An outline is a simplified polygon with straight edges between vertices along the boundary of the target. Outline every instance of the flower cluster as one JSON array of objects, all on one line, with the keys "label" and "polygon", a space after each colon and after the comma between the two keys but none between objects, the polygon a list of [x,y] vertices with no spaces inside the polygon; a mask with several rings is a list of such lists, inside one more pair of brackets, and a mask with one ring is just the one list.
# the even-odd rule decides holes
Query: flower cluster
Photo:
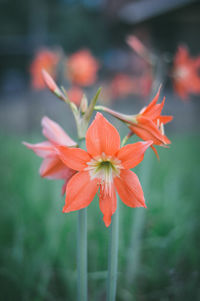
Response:
[{"label": "flower cluster", "polygon": [[70,83],[70,87],[67,91],[68,96],[71,101],[78,105],[80,104],[83,94],[82,87],[90,86],[96,82],[97,78],[97,73],[99,68],[99,64],[97,60],[91,53],[88,49],[80,50],[76,52],[69,56],[64,55],[63,51],[59,50],[55,51],[48,49],[44,48],[39,50],[36,54],[34,59],[31,64],[30,68],[31,78],[31,83],[32,87],[36,90],[41,90],[45,88],[45,84],[41,74],[41,70],[44,69],[55,79],[57,78],[57,74],[64,77]]},{"label": "flower cluster", "polygon": [[[146,207],[142,187],[136,174],[130,170],[140,163],[143,159],[145,151],[151,146],[157,154],[154,145],[165,146],[171,142],[164,133],[163,125],[171,120],[173,116],[162,116],[161,113],[164,105],[165,99],[159,104],[157,103],[160,93],[160,89],[150,104],[144,108],[136,115],[125,115],[114,111],[108,108],[100,106],[95,106],[99,92],[99,90],[88,107],[86,96],[82,98],[80,109],[69,101],[65,94],[65,90],[59,88],[49,74],[45,71],[42,72],[44,81],[50,90],[58,97],[70,105],[77,124],[79,144],[72,140],[58,124],[47,117],[43,117],[42,122],[43,134],[48,140],[37,144],[24,143],[28,148],[33,150],[38,155],[44,159],[40,168],[40,176],[50,179],[63,179],[65,182],[63,188],[63,193],[66,193],[66,197],[63,212],[69,212],[82,209],[88,206],[99,192],[99,205],[103,215],[103,219],[106,226],[110,225],[112,216],[116,210],[117,205],[116,192],[124,204],[130,207]],[[101,113],[97,113],[95,118],[88,128],[88,125],[94,109],[108,112],[125,123],[131,131],[123,141],[121,146],[120,140],[120,136],[117,130]],[[144,141],[125,145],[126,140],[134,133]],[[80,142],[85,139],[87,151],[81,147]]]}]

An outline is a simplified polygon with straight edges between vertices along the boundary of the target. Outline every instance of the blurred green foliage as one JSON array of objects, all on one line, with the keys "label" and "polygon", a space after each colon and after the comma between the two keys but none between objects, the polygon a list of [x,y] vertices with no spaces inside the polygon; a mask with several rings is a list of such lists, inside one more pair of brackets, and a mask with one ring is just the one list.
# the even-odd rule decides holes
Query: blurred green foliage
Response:
[{"label": "blurred green foliage", "polygon": [[[200,223],[199,214],[200,210],[199,193],[199,170],[200,166],[199,155],[199,136],[191,137],[173,137],[171,149],[159,149],[160,163],[150,154],[136,170],[145,189],[145,194],[148,208],[145,212],[143,237],[137,243],[140,247],[140,263],[137,261],[137,273],[135,282],[128,284],[126,271],[128,251],[130,244],[131,225],[133,221],[133,214],[144,208],[132,209],[120,203],[120,224],[119,271],[117,301],[132,301],[134,292],[136,300],[188,300],[199,300],[200,296],[199,285],[200,277],[199,273],[200,261],[199,251],[200,247],[199,227]],[[21,139],[1,136],[0,167],[1,179],[0,183],[1,195],[0,228],[0,284],[1,300],[31,300],[35,301],[48,300],[76,300],[76,213],[66,214],[61,213],[65,198],[61,196],[61,182],[51,181],[39,178],[38,171],[39,165],[41,160],[19,143]],[[88,213],[89,253],[88,261],[89,267],[89,300],[105,300],[108,238],[108,229],[104,226],[96,198],[89,207]],[[150,172],[146,173],[143,167],[148,166],[146,159],[153,160]],[[145,180],[145,174],[151,174]]]}]

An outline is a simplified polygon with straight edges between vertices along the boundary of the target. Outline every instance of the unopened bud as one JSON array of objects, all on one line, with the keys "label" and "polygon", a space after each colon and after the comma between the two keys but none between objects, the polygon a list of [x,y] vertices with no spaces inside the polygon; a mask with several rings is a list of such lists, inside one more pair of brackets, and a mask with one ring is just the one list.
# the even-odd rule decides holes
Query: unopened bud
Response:
[{"label": "unopened bud", "polygon": [[53,79],[46,70],[43,69],[42,71],[42,75],[45,83],[51,92],[55,94],[58,97],[62,99],[63,95],[61,91]]},{"label": "unopened bud", "polygon": [[87,110],[88,106],[88,102],[87,98],[85,94],[83,94],[80,104],[80,110],[83,115]]}]

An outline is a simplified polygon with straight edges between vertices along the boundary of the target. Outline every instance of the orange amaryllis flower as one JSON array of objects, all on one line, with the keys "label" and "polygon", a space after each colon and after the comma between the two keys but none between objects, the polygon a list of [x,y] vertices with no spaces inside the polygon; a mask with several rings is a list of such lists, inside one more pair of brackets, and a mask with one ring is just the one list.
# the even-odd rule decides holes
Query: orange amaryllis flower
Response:
[{"label": "orange amaryllis flower", "polygon": [[[154,145],[165,146],[171,143],[170,141],[164,133],[164,125],[172,120],[173,116],[160,116],[165,102],[165,97],[160,104],[157,104],[158,99],[160,94],[160,88],[156,95],[152,101],[148,106],[143,108],[137,115],[128,115],[122,114],[105,107],[100,106],[96,106],[96,109],[99,109],[109,113],[127,124],[130,129],[132,134],[135,134],[142,139],[146,141],[151,140]],[[157,151],[153,145],[151,146],[158,158]]]},{"label": "orange amaryllis flower", "polygon": [[67,74],[67,78],[74,84],[76,84],[82,86],[89,86],[93,84],[96,80],[97,76],[97,72],[99,68],[99,66],[98,62],[92,55],[90,51],[85,49],[86,50],[81,50],[71,55],[67,61],[67,71],[66,69]]},{"label": "orange amaryllis flower", "polygon": [[56,67],[60,58],[60,56],[58,52],[54,52],[47,49],[41,49],[36,55],[30,67],[31,79],[31,83],[32,87],[36,90],[41,90],[45,88],[45,84],[41,73],[42,69],[45,69],[51,76],[55,78],[56,72]]},{"label": "orange amaryllis flower", "polygon": [[55,148],[56,145],[64,145],[70,147],[76,146],[76,144],[65,132],[58,124],[47,117],[43,117],[42,119],[43,135],[49,140],[36,144],[32,144],[24,142],[24,145],[28,148],[33,150],[36,154],[44,159],[41,166],[39,171],[41,176],[50,179],[64,179],[65,183],[63,187],[63,194],[65,188],[68,181],[71,177],[76,171],[66,166],[60,159]]},{"label": "orange amaryllis flower", "polygon": [[99,188],[100,188],[99,201],[100,208],[104,216],[103,219],[107,227],[111,224],[111,217],[114,213],[117,205],[116,196],[116,190],[121,199],[127,206],[134,207],[146,207],[142,189],[138,178],[135,173],[129,170],[139,164],[143,159],[145,150],[152,144],[152,141],[133,143],[120,148],[120,137],[116,128],[105,119],[102,114],[97,113],[95,119],[90,126],[86,134],[86,143],[87,151],[79,148],[70,148],[63,146],[56,146],[61,159],[65,165],[79,172],[70,179],[67,185],[65,205],[62,212],[69,212],[81,209],[87,207],[92,201]]},{"label": "orange amaryllis flower", "polygon": [[192,94],[196,94],[200,93],[200,73],[199,75],[200,67],[200,56],[196,58],[193,58],[189,56],[189,52],[185,46],[179,46],[178,50],[174,58],[174,65],[172,73],[174,80],[173,85],[174,83],[174,89],[181,99],[185,100],[187,99],[189,94],[192,93]]}]

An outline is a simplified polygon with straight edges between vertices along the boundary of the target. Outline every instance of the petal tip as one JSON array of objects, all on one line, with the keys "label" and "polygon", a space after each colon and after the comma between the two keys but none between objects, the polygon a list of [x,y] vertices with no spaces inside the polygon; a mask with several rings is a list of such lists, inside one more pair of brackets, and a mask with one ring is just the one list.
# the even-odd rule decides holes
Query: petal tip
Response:
[{"label": "petal tip", "polygon": [[69,213],[71,211],[70,208],[69,208],[65,205],[62,210],[63,213]]},{"label": "petal tip", "polygon": [[109,220],[105,217],[103,217],[103,219],[104,223],[107,228],[110,226],[111,222],[111,217]]},{"label": "petal tip", "polygon": [[95,116],[95,119],[99,120],[98,119],[104,118],[103,114],[99,112],[97,112]]}]

